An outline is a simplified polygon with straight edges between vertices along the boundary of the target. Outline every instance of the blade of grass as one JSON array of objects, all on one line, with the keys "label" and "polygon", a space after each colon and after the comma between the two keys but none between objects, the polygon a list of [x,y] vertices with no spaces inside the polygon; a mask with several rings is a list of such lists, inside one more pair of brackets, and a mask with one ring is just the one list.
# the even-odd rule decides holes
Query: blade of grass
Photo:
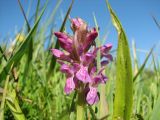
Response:
[{"label": "blade of grass", "polygon": [[75,100],[77,95],[77,91],[76,90],[73,96],[72,101],[70,107],[70,113],[74,111],[75,109]]},{"label": "blade of grass", "polygon": [[158,80],[159,82],[159,73],[156,62],[155,58],[156,58],[154,54],[152,52],[152,57],[154,68],[154,70],[156,74],[156,81],[157,87],[159,85]]},{"label": "blade of grass", "polygon": [[[100,61],[100,51],[98,51],[97,58],[97,69],[100,69],[101,68]],[[96,31],[98,32],[99,35],[98,25],[97,20],[95,14],[93,14],[94,22],[96,27]],[[98,38],[96,40],[96,46],[100,47],[99,46],[101,45],[100,40],[98,35]]]},{"label": "blade of grass", "polygon": [[[8,61],[6,55],[4,53],[0,45],[0,50],[3,53],[2,57],[4,57],[4,59],[5,59],[6,63]],[[15,80],[16,80],[13,72],[11,72],[14,79]],[[4,68],[4,69],[6,69]],[[6,71],[6,70],[5,71]],[[16,71],[15,72],[16,72]],[[7,73],[7,72],[6,72]]]},{"label": "blade of grass", "polygon": [[[23,82],[25,82],[25,78],[26,78],[28,72],[26,71],[30,71],[27,69],[29,69],[30,63],[32,59],[33,44],[33,34],[32,37],[29,39],[31,39],[28,46],[27,52],[26,52],[28,57],[27,58],[27,59],[24,70],[23,74],[24,72],[23,78]],[[27,32],[29,32],[31,28],[29,24],[28,20],[25,13],[21,3],[20,0],[18,0],[19,5],[24,18],[27,25]],[[35,30],[36,32],[36,29]],[[24,85],[25,87],[25,84]]]},{"label": "blade of grass", "polygon": [[95,113],[93,109],[92,110],[92,106],[88,105],[89,110],[92,116],[92,118],[93,120],[97,120],[97,118]]},{"label": "blade of grass", "polygon": [[135,41],[133,39],[132,44],[132,49],[134,61],[134,75],[136,75],[138,71],[138,65],[137,54]]},{"label": "blade of grass", "polygon": [[137,78],[143,70],[150,56],[151,55],[154,48],[153,46],[152,48],[148,54],[144,62],[140,68],[137,73],[133,78],[133,82],[135,82]]},{"label": "blade of grass", "polygon": [[[72,1],[68,10],[66,14],[60,29],[60,32],[63,32],[65,27],[66,22],[71,11],[73,3],[74,3],[74,0],[72,0]],[[52,56],[49,69],[48,74],[47,75],[49,79],[50,75],[54,69],[54,68],[56,64],[56,58],[53,56]],[[58,39],[55,45],[55,49],[59,49],[59,44]]]},{"label": "blade of grass", "polygon": [[5,60],[6,61],[7,61],[7,57],[5,55],[3,50],[1,46],[0,47],[0,51],[2,55],[2,56]]},{"label": "blade of grass", "polygon": [[62,0],[57,0],[57,1],[56,5],[52,11],[52,12],[51,16],[47,19],[45,27],[46,26],[47,28],[52,22],[53,24],[53,19],[55,15],[57,10],[61,4],[62,2]]},{"label": "blade of grass", "polygon": [[37,21],[38,17],[39,10],[40,4],[40,0],[37,1],[35,16],[35,23]]},{"label": "blade of grass", "polygon": [[[105,92],[106,85],[101,85],[99,89],[100,89],[100,94],[101,92],[100,96],[99,109],[99,116],[97,117],[101,117],[100,118],[108,114],[108,106],[106,100],[106,95],[105,97],[106,93],[106,90]],[[97,58],[97,69],[100,69],[101,67],[100,62],[101,64],[100,60],[101,56],[100,55],[100,51],[98,51]],[[96,27],[97,32],[98,30],[98,35],[99,33],[97,20],[95,14],[93,14],[94,20]],[[101,44],[99,36],[98,37],[96,40],[96,44],[99,48]]]},{"label": "blade of grass", "polygon": [[28,31],[30,31],[30,26],[26,16],[24,10],[20,1],[21,0],[18,0],[18,3],[22,12],[23,15],[26,22]]},{"label": "blade of grass", "polygon": [[153,19],[159,29],[160,29],[160,24],[155,17],[156,16],[152,16]]},{"label": "blade of grass", "polygon": [[[47,40],[46,39],[48,40],[48,44],[46,48],[49,49],[50,45],[54,45],[51,43],[53,36],[53,34],[54,22],[53,23],[56,13],[56,12],[61,4],[62,2],[62,0],[57,0],[56,4],[52,11],[50,16],[48,17],[50,18],[47,18],[45,23],[42,27],[41,29],[41,33],[45,34],[45,31],[47,31],[47,28],[50,27],[51,27],[51,31],[49,35],[43,40]],[[48,56],[50,56],[50,52],[48,52]],[[43,42],[42,39],[41,42]]]},{"label": "blade of grass", "polygon": [[112,19],[112,23],[116,29],[118,33],[118,45],[117,54],[116,77],[116,86],[115,91],[114,108],[113,119],[117,120],[118,119],[130,120],[132,111],[133,97],[133,90],[132,67],[130,53],[127,37],[119,20],[115,13],[108,2],[108,0],[106,0],[107,5]]},{"label": "blade of grass", "polygon": [[[31,40],[30,40],[26,54],[27,54],[27,58],[24,70],[23,81],[22,79],[23,83],[23,86],[25,86],[26,76],[30,73],[27,71],[31,71],[28,69],[30,68],[30,64],[32,60],[33,56],[33,51],[34,53],[33,48],[33,41],[36,35],[38,27],[36,27],[34,32],[33,33],[31,37]],[[35,15],[35,24],[38,19],[38,11],[39,13],[38,9],[39,11],[40,0],[38,0],[37,3]],[[28,21],[27,18],[25,19],[27,24]],[[30,27],[29,25],[28,32],[30,31]],[[26,16],[24,12],[24,18]]]}]

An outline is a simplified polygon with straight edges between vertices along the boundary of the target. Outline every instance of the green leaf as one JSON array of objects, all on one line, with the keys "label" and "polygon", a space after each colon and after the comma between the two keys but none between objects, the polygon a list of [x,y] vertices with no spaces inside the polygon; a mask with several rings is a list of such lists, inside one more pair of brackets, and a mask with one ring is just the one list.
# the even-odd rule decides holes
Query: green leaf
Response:
[{"label": "green leaf", "polygon": [[6,79],[6,74],[7,76],[6,72],[8,72],[13,62],[15,63],[13,64],[18,64],[18,63],[24,54],[26,50],[27,49],[29,44],[31,40],[32,35],[37,27],[42,16],[46,8],[47,4],[47,2],[45,6],[44,6],[40,16],[39,17],[37,21],[34,25],[33,27],[28,34],[25,39],[23,44],[22,44],[18,50],[8,61],[2,72],[0,74],[0,79],[1,81],[5,79]]},{"label": "green leaf", "polygon": [[132,67],[130,53],[128,42],[126,35],[120,22],[107,0],[106,0],[111,17],[112,18],[112,22],[116,29],[118,33],[118,44],[117,55],[117,59],[116,64],[117,62],[116,69],[116,86],[115,91],[114,108],[113,119],[118,119],[129,120],[131,116],[132,111],[133,95],[133,90]]}]

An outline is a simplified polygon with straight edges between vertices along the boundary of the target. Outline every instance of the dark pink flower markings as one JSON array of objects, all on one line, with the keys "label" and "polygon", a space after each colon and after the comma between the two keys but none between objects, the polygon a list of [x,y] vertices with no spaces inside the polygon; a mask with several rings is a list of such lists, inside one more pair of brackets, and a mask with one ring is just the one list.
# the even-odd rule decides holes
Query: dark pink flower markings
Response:
[{"label": "dark pink flower markings", "polygon": [[[60,46],[65,50],[63,51],[56,49],[51,49],[52,53],[58,60],[61,66],[60,71],[66,74],[66,83],[64,88],[64,92],[69,95],[72,91],[77,90],[77,92],[82,92],[86,95],[86,99],[87,103],[91,105],[96,103],[99,101],[99,97],[97,88],[100,83],[105,84],[108,78],[103,74],[106,65],[113,59],[111,54],[108,52],[111,50],[112,46],[111,44],[107,44],[103,46],[97,47],[94,43],[95,40],[98,35],[98,33],[95,28],[90,29],[88,28],[86,23],[80,18],[73,18],[75,19],[71,19],[71,28],[73,32],[74,36],[70,36],[67,34],[59,32],[54,32],[55,35],[58,39]],[[96,62],[97,53],[100,49],[101,59],[101,69],[97,71],[97,66]]]}]

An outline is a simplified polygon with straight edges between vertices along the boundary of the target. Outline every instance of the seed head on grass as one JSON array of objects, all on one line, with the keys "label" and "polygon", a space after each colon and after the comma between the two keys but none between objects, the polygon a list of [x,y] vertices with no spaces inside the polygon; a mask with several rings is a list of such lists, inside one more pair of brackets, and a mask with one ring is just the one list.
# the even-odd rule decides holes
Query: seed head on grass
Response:
[{"label": "seed head on grass", "polygon": [[[64,88],[64,92],[69,95],[72,91],[77,90],[77,92],[82,92],[84,93],[86,97],[85,99],[87,103],[91,105],[96,103],[99,101],[99,97],[97,88],[100,83],[105,84],[108,78],[103,74],[103,72],[107,64],[112,60],[112,55],[108,53],[112,47],[112,45],[111,44],[107,44],[103,46],[97,47],[94,43],[95,40],[98,35],[98,33],[95,28],[88,28],[87,24],[80,18],[73,18],[75,19],[71,19],[71,28],[73,32],[73,36],[71,36],[65,33],[60,32],[56,32],[54,33],[58,40],[61,47],[64,51],[63,51],[56,49],[51,49],[52,54],[57,58],[59,63],[62,67],[60,69],[62,73],[65,73],[67,80],[66,78],[66,83]],[[98,50],[99,52],[100,50],[101,58],[101,68],[99,71],[97,68],[96,59]]]}]

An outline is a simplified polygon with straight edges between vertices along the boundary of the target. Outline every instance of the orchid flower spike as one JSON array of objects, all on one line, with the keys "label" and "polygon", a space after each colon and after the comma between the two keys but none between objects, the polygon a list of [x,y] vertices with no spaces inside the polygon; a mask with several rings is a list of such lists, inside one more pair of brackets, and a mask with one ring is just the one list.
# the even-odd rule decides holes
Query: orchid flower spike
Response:
[{"label": "orchid flower spike", "polygon": [[[51,49],[52,54],[57,58],[61,66],[60,71],[66,75],[66,83],[64,89],[65,94],[69,94],[73,91],[75,90],[79,92],[83,92],[84,93],[86,97],[85,99],[87,103],[91,105],[95,104],[99,101],[98,86],[100,84],[105,84],[108,79],[103,73],[107,64],[111,61],[113,60],[112,55],[109,53],[112,47],[112,45],[111,44],[107,44],[103,46],[98,47],[97,48],[95,44],[93,44],[95,40],[98,35],[98,33],[95,28],[89,29],[86,23],[80,18],[75,18],[71,19],[71,28],[73,32],[73,35],[71,36],[65,33],[59,32],[55,32],[54,34],[58,39],[58,41],[61,47],[64,51],[63,51],[56,49]],[[97,65],[96,61],[97,53],[99,50],[101,54],[101,67],[103,67],[99,70],[97,69]]]}]

